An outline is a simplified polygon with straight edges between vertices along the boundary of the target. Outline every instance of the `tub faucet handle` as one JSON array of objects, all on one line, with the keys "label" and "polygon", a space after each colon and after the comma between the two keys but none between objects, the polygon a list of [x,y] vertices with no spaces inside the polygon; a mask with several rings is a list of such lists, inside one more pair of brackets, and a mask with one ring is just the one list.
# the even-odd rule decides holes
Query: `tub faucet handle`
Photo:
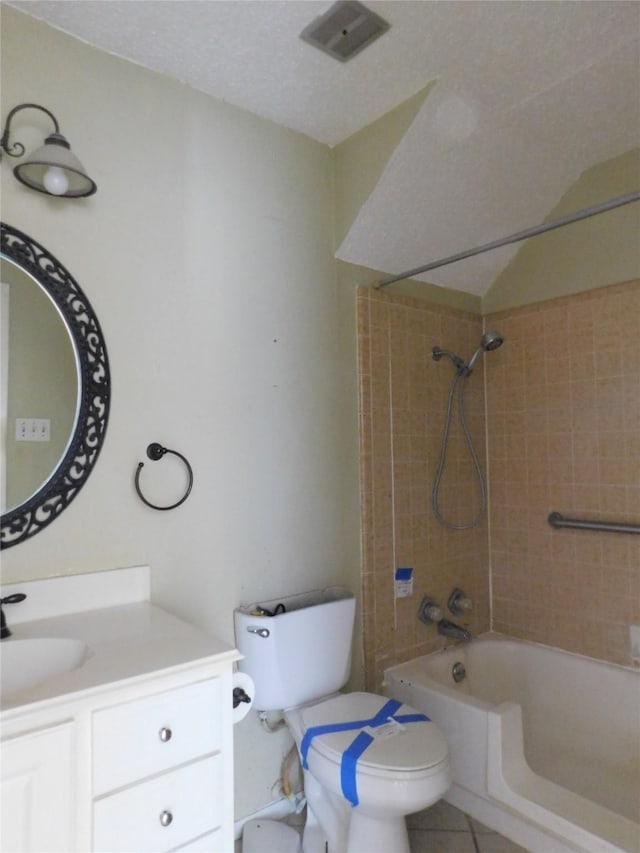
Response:
[{"label": "tub faucet handle", "polygon": [[418,611],[418,619],[427,625],[438,622],[442,619],[442,610],[435,600],[429,597],[424,597],[421,602]]},{"label": "tub faucet handle", "polygon": [[471,599],[465,594],[463,590],[459,588],[455,588],[452,592],[447,602],[447,607],[452,614],[456,616],[462,616],[473,610],[473,604]]}]

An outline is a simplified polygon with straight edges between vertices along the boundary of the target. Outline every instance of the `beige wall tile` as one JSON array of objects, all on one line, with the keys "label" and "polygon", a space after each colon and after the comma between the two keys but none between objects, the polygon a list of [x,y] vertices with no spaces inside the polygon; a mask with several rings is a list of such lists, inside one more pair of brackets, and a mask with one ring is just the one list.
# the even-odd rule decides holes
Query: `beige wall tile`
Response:
[{"label": "beige wall tile", "polygon": [[[505,450],[498,466],[491,456],[491,533],[493,549],[494,629],[618,663],[629,663],[628,626],[640,610],[640,549],[637,536],[585,531],[551,530],[546,520],[552,508],[570,516],[640,521],[640,420],[637,416],[640,387],[636,374],[640,336],[640,282],[630,282],[542,304],[487,317],[487,324],[507,330],[517,320],[525,357],[532,359],[526,370],[524,391],[526,427],[521,430],[512,418],[508,428],[504,419],[489,417],[489,446]],[[512,481],[523,459],[519,444],[527,447],[527,513],[518,518],[510,489],[507,502],[496,499],[496,473]],[[487,392],[490,406],[499,406],[503,375],[494,382],[494,360],[488,361]],[[520,356],[512,351],[505,331],[506,344],[500,351],[502,373],[520,369]],[[543,601],[550,618],[538,613],[530,596]],[[539,336],[544,340],[544,371],[540,371]],[[530,568],[526,575],[513,567],[525,564]],[[636,362],[628,361],[627,352],[634,352]],[[620,578],[634,578],[635,585]]]},{"label": "beige wall tile", "polygon": [[[488,434],[491,546],[490,562],[487,522],[470,531],[448,531],[436,522],[431,507],[431,486],[437,468],[447,395],[452,376],[451,364],[431,360],[431,348],[437,344],[465,356],[474,351],[481,333],[481,319],[465,312],[363,289],[358,294],[365,632],[367,686],[379,690],[384,667],[443,646],[443,638],[415,618],[420,598],[428,593],[444,606],[452,587],[461,586],[474,600],[474,612],[462,621],[474,634],[489,628],[489,566],[491,562],[494,630],[620,663],[628,663],[628,625],[640,621],[640,540],[636,536],[551,529],[546,518],[552,509],[574,516],[640,520],[640,385],[636,372],[640,359],[640,282],[627,283],[488,316],[485,326],[502,330],[506,343],[499,353],[485,359],[464,390],[468,421],[484,467],[485,430]],[[457,423],[453,425],[440,498],[443,512],[469,517],[479,501],[473,473]],[[404,564],[414,568],[414,596],[407,599],[394,599],[394,570]],[[484,417],[484,387],[487,395],[488,422]]]},{"label": "beige wall tile", "polygon": [[[362,480],[372,491],[372,501],[366,504],[366,527],[363,531],[363,547],[374,561],[374,602],[367,598],[367,613],[364,620],[367,683],[370,689],[379,689],[384,667],[432,650],[444,644],[433,626],[426,626],[417,619],[418,604],[425,594],[435,597],[443,607],[453,587],[460,586],[474,599],[475,611],[464,622],[475,633],[489,628],[487,521],[471,532],[455,533],[438,526],[431,509],[431,489],[438,461],[448,390],[454,374],[449,361],[434,362],[430,355],[433,346],[440,345],[469,357],[481,338],[481,320],[476,316],[404,297],[360,293],[358,307],[358,334],[363,343],[360,352],[360,414],[363,436],[361,458]],[[441,498],[445,511],[471,517],[478,507],[472,471],[456,425],[453,431]],[[485,431],[483,373],[479,368],[465,389],[465,404],[476,447],[484,463]],[[394,599],[394,570],[401,565],[414,568],[414,596],[404,599]],[[514,394],[509,406],[522,405],[522,394]]]},{"label": "beige wall tile", "polygon": [[[489,628],[489,566],[492,574],[494,630],[620,663],[628,663],[628,624],[640,620],[640,536],[550,529],[548,512],[616,519],[640,520],[640,385],[636,373],[640,357],[640,282],[630,282],[488,316],[485,325],[503,332],[506,345],[479,365],[464,391],[468,421],[483,465],[488,432],[491,554],[486,520],[472,531],[448,531],[437,523],[431,509],[431,488],[437,466],[448,391],[453,374],[449,361],[433,362],[430,349],[437,344],[467,357],[476,349],[483,325],[478,317],[453,309],[363,288],[358,295],[362,493],[366,672],[369,689],[379,689],[384,667],[443,646],[434,626],[425,626],[415,618],[420,599],[428,593],[444,605],[453,586],[461,586],[474,600],[474,611],[462,623],[476,633]],[[457,422],[453,426],[440,496],[443,512],[468,519],[479,503],[472,469]],[[402,564],[414,567],[414,596],[394,600],[394,570]],[[485,388],[489,423],[485,426]]]}]

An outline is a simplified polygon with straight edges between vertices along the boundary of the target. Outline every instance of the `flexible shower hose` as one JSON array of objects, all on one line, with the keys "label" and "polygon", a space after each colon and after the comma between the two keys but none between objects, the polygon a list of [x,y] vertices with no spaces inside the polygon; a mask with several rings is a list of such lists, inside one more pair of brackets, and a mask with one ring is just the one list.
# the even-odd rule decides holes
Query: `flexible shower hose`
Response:
[{"label": "flexible shower hose", "polygon": [[[464,389],[466,376],[461,372],[457,372],[452,381],[449,392],[438,467],[432,490],[432,503],[434,513],[437,519],[444,527],[454,530],[467,530],[476,526],[482,518],[486,510],[487,502],[487,495],[485,479],[480,465],[466,421],[464,410]],[[466,442],[474,464],[480,487],[481,497],[481,505],[478,513],[471,522],[464,524],[456,524],[445,519],[439,509],[439,488],[446,460],[448,441],[452,415],[453,398],[457,386],[458,388],[458,408],[460,421]],[[457,380],[461,380],[459,386]]]}]

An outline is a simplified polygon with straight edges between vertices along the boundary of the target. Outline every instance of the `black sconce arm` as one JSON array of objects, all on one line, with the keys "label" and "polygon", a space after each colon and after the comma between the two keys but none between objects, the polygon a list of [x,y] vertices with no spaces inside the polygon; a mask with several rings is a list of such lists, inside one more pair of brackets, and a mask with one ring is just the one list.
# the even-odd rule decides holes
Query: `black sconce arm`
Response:
[{"label": "black sconce arm", "polygon": [[41,105],[29,103],[25,103],[17,106],[10,111],[8,115],[0,142],[0,148],[10,156],[15,157],[20,157],[25,153],[25,149],[21,142],[14,142],[10,147],[9,143],[10,127],[14,115],[18,112],[24,109],[37,109],[47,114],[53,122],[55,128],[54,132],[56,136],[60,136],[60,131],[58,122],[53,113]]}]

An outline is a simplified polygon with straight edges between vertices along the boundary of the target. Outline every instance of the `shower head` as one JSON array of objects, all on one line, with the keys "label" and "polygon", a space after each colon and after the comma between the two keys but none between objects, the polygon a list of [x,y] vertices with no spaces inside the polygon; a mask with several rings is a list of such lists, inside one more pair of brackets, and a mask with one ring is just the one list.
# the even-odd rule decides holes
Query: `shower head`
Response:
[{"label": "shower head", "polygon": [[492,351],[498,348],[502,345],[504,340],[501,334],[496,331],[490,331],[483,335],[481,346],[485,351]]},{"label": "shower head", "polygon": [[432,347],[432,358],[438,362],[443,356],[447,356],[455,366],[458,376],[466,377],[470,375],[478,359],[483,352],[488,351],[492,351],[500,347],[504,340],[502,335],[498,332],[494,331],[490,331],[483,335],[480,346],[473,355],[468,364],[460,357],[454,353],[436,346]]},{"label": "shower head", "polygon": [[504,340],[502,335],[498,332],[494,331],[490,331],[485,333],[482,338],[481,344],[470,360],[467,366],[467,376],[473,369],[476,362],[482,353],[486,351],[492,351],[497,349],[502,345]]}]

